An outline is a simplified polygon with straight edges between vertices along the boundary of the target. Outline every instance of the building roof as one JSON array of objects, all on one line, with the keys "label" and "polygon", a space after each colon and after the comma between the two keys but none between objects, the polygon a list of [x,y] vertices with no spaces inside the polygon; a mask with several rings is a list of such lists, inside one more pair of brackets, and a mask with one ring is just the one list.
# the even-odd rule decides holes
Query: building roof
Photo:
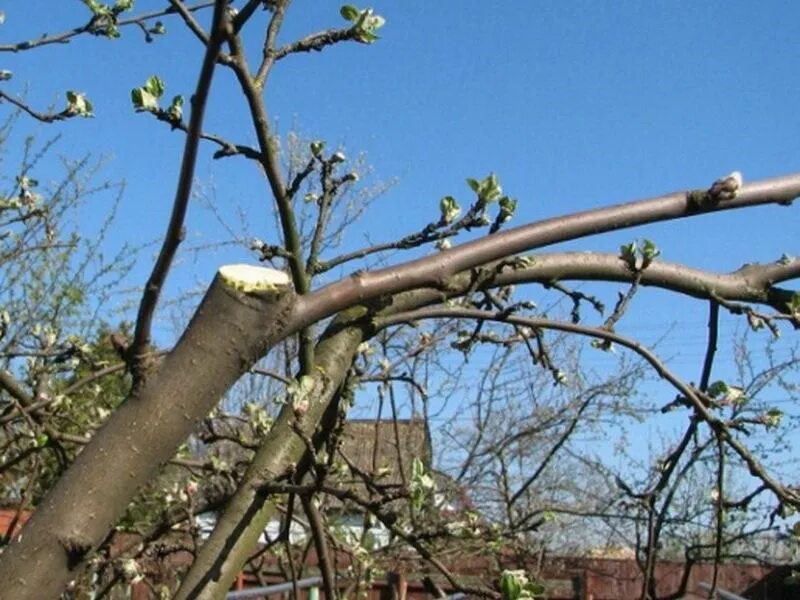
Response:
[{"label": "building roof", "polygon": [[342,432],[339,452],[345,460],[361,471],[370,475],[383,485],[402,485],[404,477],[407,482],[410,477],[414,458],[421,460],[427,471],[431,469],[432,453],[429,433],[424,420],[417,418],[402,420],[347,420]]}]

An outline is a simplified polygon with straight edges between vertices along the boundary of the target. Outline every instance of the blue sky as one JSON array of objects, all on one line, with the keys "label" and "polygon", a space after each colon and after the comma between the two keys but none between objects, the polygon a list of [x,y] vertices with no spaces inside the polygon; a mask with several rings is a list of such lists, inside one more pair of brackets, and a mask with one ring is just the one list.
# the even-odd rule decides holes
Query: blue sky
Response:
[{"label": "blue sky", "polygon": [[[266,93],[280,132],[298,128],[303,134],[345,146],[350,155],[366,151],[379,179],[399,181],[352,231],[348,247],[364,245],[365,236],[382,241],[416,229],[437,217],[438,199],[450,193],[466,204],[470,198],[463,178],[497,173],[507,193],[520,199],[516,223],[707,184],[736,168],[750,180],[798,171],[800,77],[796,77],[800,46],[796,32],[800,6],[793,2],[476,2],[428,2],[410,0],[372,5],[388,20],[376,45],[342,45],[318,54],[291,57],[278,65]],[[66,88],[86,92],[95,104],[96,117],[50,127],[26,124],[43,137],[57,130],[64,136],[59,148],[66,154],[89,152],[112,157],[106,176],[128,181],[117,236],[137,243],[161,236],[173,197],[183,136],[131,109],[128,91],[156,73],[167,82],[167,94],[191,94],[202,57],[199,45],[176,20],[167,20],[168,36],[147,46],[136,28],[125,29],[121,40],[80,39],[68,45],[0,57],[16,77],[4,89],[26,92],[31,104],[62,106]],[[561,247],[616,252],[621,243],[645,236],[656,241],[666,258],[716,270],[734,270],[747,261],[768,261],[800,252],[794,237],[800,217],[797,208],[765,207],[737,214],[717,215],[570,243]],[[242,210],[252,234],[274,242],[274,224],[259,174],[243,159],[209,160],[213,149],[205,148],[196,175],[233,224]],[[655,341],[668,327],[685,338],[663,344],[687,378],[696,379],[702,351],[706,305],[649,294],[620,329]],[[4,43],[64,30],[86,21],[88,12],[79,0],[0,3],[7,17],[0,31]],[[206,128],[240,142],[254,143],[229,74],[218,69]],[[342,26],[338,2],[296,1],[288,14],[283,41],[331,26]],[[242,248],[186,260],[170,280],[175,289],[207,284],[219,263],[253,259]],[[229,238],[210,212],[195,204],[188,220],[190,244]],[[163,0],[137,1],[136,13],[163,7]],[[147,275],[146,259],[130,284],[139,286]],[[729,336],[738,322],[728,319],[724,335]],[[607,303],[613,303],[616,287],[606,290]],[[250,48],[257,54],[259,35]]]},{"label": "blue sky", "polygon": [[[306,135],[344,144],[351,153],[366,150],[380,177],[400,179],[365,225],[374,237],[388,237],[434,218],[439,197],[448,193],[468,201],[464,177],[497,172],[507,192],[521,200],[518,222],[704,184],[736,168],[752,179],[787,173],[798,168],[794,152],[800,121],[794,102],[800,83],[792,74],[799,53],[793,27],[800,11],[791,3],[688,3],[679,8],[669,3],[498,3],[465,1],[458,4],[417,2],[375,4],[376,10],[388,19],[379,42],[370,47],[353,44],[288,59],[277,67],[268,94],[272,114],[284,132],[296,127]],[[83,39],[66,46],[4,56],[4,68],[15,70],[14,90],[27,86],[31,102],[61,104],[65,88],[86,91],[95,103],[96,119],[58,126],[70,150],[113,154],[111,173],[126,177],[130,190],[125,212],[148,233],[159,233],[149,212],[166,210],[173,190],[182,136],[130,109],[128,91],[154,72],[167,80],[167,94],[192,92],[200,57],[198,45],[174,22],[167,21],[168,37],[146,46],[136,28],[125,29],[122,40]],[[666,257],[716,268],[736,268],[739,258],[770,260],[789,250],[796,211],[766,208],[739,215],[726,215],[653,229]],[[7,4],[3,38],[14,40],[80,23],[88,11],[77,1]],[[207,128],[249,142],[254,136],[242,128],[243,108],[226,73],[219,70]],[[257,178],[243,175],[244,160],[215,162],[205,160],[198,169],[199,178],[214,181],[219,199],[234,200],[260,194]],[[341,23],[336,2],[296,2],[288,16],[283,39]],[[138,1],[137,12],[158,8],[164,3]],[[389,213],[403,229],[382,231]]]}]

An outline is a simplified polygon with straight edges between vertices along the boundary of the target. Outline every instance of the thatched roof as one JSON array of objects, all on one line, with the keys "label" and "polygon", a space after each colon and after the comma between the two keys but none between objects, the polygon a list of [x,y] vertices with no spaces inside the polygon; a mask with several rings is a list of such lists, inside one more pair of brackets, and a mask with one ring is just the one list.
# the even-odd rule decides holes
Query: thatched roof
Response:
[{"label": "thatched roof", "polygon": [[424,420],[416,418],[406,420],[351,420],[346,423],[342,432],[340,451],[347,460],[360,470],[377,477],[382,474],[379,480],[382,484],[395,485],[402,484],[401,471],[409,480],[413,458],[419,458],[427,470],[431,469],[432,453],[429,433]]}]

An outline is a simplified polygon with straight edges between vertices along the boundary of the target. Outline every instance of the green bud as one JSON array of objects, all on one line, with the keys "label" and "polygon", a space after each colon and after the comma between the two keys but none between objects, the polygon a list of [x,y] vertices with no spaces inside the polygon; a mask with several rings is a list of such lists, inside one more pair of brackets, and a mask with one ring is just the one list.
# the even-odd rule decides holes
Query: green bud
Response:
[{"label": "green bud", "polygon": [[310,142],[310,148],[312,155],[316,158],[320,158],[323,150],[325,146],[325,142],[320,140]]},{"label": "green bud", "polygon": [[84,94],[69,90],[66,92],[67,104],[66,112],[71,115],[77,115],[88,118],[94,116],[92,104]]},{"label": "green bud", "polygon": [[448,224],[452,222],[457,218],[461,211],[461,209],[456,199],[451,196],[445,196],[440,201],[440,205],[441,219],[443,223]]},{"label": "green bud", "polygon": [[340,9],[340,14],[344,19],[348,21],[355,22],[358,18],[360,13],[358,9],[351,5],[343,5]]},{"label": "green bud", "polygon": [[182,120],[182,113],[184,102],[184,98],[180,95],[176,95],[173,99],[167,111],[171,119],[178,122]]}]

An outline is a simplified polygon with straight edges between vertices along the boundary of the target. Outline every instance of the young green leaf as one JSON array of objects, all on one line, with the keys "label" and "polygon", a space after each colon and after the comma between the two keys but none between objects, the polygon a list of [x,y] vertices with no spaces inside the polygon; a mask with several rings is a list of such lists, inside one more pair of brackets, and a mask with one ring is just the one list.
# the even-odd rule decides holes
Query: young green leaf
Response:
[{"label": "young green leaf", "polygon": [[122,12],[129,11],[133,8],[134,4],[134,0],[116,0],[112,10],[116,15]]},{"label": "young green leaf", "polygon": [[764,425],[768,428],[775,428],[781,425],[784,413],[780,410],[774,408],[769,410],[761,416],[761,420]]},{"label": "young green leaf", "polygon": [[156,98],[160,98],[163,94],[165,90],[165,85],[163,81],[159,77],[154,75],[147,79],[143,88],[145,90],[149,93]]},{"label": "young green leaf", "polygon": [[655,243],[648,239],[644,239],[642,244],[641,253],[643,261],[642,268],[646,268],[654,259],[660,255],[660,251],[655,244]]},{"label": "young green leaf", "polygon": [[505,222],[511,219],[516,210],[517,206],[517,200],[509,197],[505,196],[499,200],[500,213],[499,218],[500,222]]},{"label": "young green leaf", "polygon": [[620,246],[620,257],[628,266],[632,270],[636,270],[637,246],[636,241]]},{"label": "young green leaf", "polygon": [[714,398],[721,397],[726,395],[728,391],[728,385],[723,380],[719,380],[714,382],[708,387],[707,391],[708,395]]},{"label": "young green leaf", "polygon": [[360,13],[358,9],[351,5],[343,5],[340,9],[340,15],[346,20],[351,22],[355,22],[359,17]]},{"label": "young green leaf", "polygon": [[374,13],[373,9],[366,9],[361,11],[350,5],[344,5],[340,11],[340,13],[345,19],[354,23],[353,28],[356,39],[360,42],[369,44],[379,39],[375,32],[385,24],[385,19],[381,16]]},{"label": "young green leaf", "polygon": [[109,8],[99,3],[95,0],[82,0],[83,2],[89,9],[94,15],[99,15],[106,14],[109,12]]},{"label": "young green leaf", "polygon": [[131,99],[136,111],[154,111],[159,108],[157,98],[142,87],[138,88],[134,88],[131,92]]},{"label": "young green leaf", "polygon": [[472,178],[467,178],[466,181],[469,186],[478,196],[480,201],[487,204],[499,199],[502,195],[502,188],[496,175],[492,173],[482,180],[479,181]]},{"label": "young green leaf", "polygon": [[151,76],[146,81],[144,86],[132,89],[131,94],[132,102],[136,111],[145,111],[154,112],[159,109],[158,99],[163,95],[165,88],[163,80],[156,76]]},{"label": "young green leaf", "polygon": [[171,103],[167,111],[169,116],[173,121],[180,122],[182,118],[182,112],[184,103],[184,99],[182,95],[178,95],[173,98]]},{"label": "young green leaf", "polygon": [[457,218],[461,211],[461,209],[456,200],[456,199],[451,196],[445,196],[440,200],[441,222],[445,224],[448,224],[452,222]]},{"label": "young green leaf", "polygon": [[66,112],[71,115],[75,115],[87,118],[94,116],[92,104],[84,94],[69,90],[66,92],[67,104]]}]

